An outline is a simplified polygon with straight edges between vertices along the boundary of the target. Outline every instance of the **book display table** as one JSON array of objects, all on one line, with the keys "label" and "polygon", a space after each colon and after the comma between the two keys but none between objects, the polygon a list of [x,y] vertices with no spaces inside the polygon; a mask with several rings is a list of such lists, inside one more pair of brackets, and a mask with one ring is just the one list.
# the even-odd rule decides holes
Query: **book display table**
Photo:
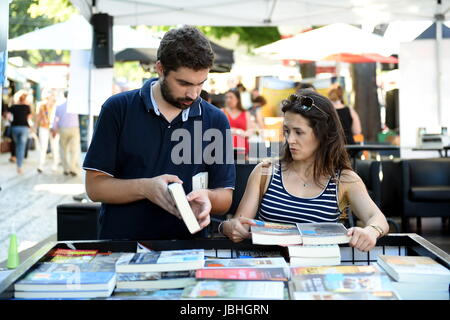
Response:
[{"label": "book display table", "polygon": [[[136,252],[138,243],[152,250],[160,251],[182,249],[205,249],[205,256],[223,258],[255,257],[267,255],[286,257],[287,248],[279,246],[273,246],[253,245],[250,240],[239,243],[234,243],[224,238],[215,238],[211,239],[181,240],[123,241],[98,240],[94,241],[73,241],[51,242],[47,243],[26,260],[7,277],[0,282],[0,299],[11,299],[14,295],[14,284],[25,276],[28,270],[46,256],[54,249],[98,250],[102,252]],[[421,256],[428,256],[450,270],[450,255],[417,234],[399,234],[390,234],[380,239],[374,249],[369,252],[364,253],[345,245],[340,245],[342,265],[367,265],[376,263],[378,255]]]}]

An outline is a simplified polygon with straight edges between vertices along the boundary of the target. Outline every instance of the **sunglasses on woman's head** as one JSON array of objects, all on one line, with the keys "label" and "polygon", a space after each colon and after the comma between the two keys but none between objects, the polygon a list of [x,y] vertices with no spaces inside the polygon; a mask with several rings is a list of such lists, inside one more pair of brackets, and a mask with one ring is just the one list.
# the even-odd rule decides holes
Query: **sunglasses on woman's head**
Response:
[{"label": "sunglasses on woman's head", "polygon": [[326,116],[328,117],[328,114],[321,109],[315,104],[313,99],[310,97],[301,95],[293,94],[289,96],[289,101],[292,102],[297,102],[297,100],[300,104],[299,108],[307,113],[313,106]]}]

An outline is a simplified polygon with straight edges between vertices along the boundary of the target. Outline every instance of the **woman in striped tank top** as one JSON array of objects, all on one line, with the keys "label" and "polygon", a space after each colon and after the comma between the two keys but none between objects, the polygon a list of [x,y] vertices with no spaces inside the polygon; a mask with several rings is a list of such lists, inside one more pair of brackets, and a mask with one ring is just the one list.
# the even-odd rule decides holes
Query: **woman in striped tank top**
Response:
[{"label": "woman in striped tank top", "polygon": [[[283,101],[284,124],[283,128],[285,140],[280,159],[268,168],[263,167],[262,163],[258,164],[250,175],[244,195],[233,219],[224,222],[218,230],[236,242],[250,237],[249,230],[253,217],[266,221],[287,223],[336,222],[345,207],[350,206],[354,214],[361,220],[365,227],[349,228],[350,245],[362,251],[368,251],[374,247],[377,239],[387,233],[389,228],[385,217],[369,196],[366,188],[360,177],[352,170],[345,147],[343,129],[333,105],[327,98],[311,90],[303,90]],[[261,178],[263,174],[270,174],[264,187],[264,193],[260,202]]]}]

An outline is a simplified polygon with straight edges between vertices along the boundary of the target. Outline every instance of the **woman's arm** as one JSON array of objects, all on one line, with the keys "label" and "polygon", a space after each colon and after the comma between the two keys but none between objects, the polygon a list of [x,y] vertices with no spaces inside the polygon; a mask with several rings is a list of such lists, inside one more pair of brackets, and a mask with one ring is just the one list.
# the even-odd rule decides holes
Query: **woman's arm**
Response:
[{"label": "woman's arm", "polygon": [[363,251],[368,251],[374,247],[378,238],[388,233],[389,226],[385,217],[376,204],[372,201],[362,180],[355,172],[348,170],[344,170],[341,176],[340,191],[346,199],[348,199],[352,212],[361,220],[364,225],[364,228],[356,227],[350,229],[348,234],[352,236],[349,245]]},{"label": "woman's arm", "polygon": [[264,128],[264,119],[262,113],[261,108],[258,108],[256,112],[256,122],[258,125],[260,130],[263,130]]},{"label": "woman's arm", "polygon": [[44,121],[44,116],[45,118],[43,107],[41,103],[39,106],[39,111],[38,111],[35,119],[36,119],[35,125],[37,129]]},{"label": "woman's arm", "polygon": [[226,213],[229,209],[231,207],[232,201],[233,193],[232,189],[218,188],[216,189],[209,189],[207,190],[208,196],[212,205],[211,214],[222,215]]},{"label": "woman's arm", "polygon": [[[250,237],[249,227],[254,223],[250,220],[255,218],[259,206],[260,192],[260,186],[262,174],[267,174],[271,168],[263,168],[262,163],[260,163],[254,168],[249,177],[245,191],[234,216],[231,220],[225,221],[222,225],[223,234],[230,238],[233,242],[238,242]],[[264,190],[266,190],[269,183],[269,179],[267,179]]]},{"label": "woman's arm", "polygon": [[252,121],[250,112],[246,111],[245,110],[246,115],[247,129],[248,130],[252,130],[256,128],[256,125],[254,121]]},{"label": "woman's arm", "polygon": [[352,119],[352,134],[354,135],[363,133],[362,132],[361,124],[359,116],[356,111],[352,108],[349,108]]}]

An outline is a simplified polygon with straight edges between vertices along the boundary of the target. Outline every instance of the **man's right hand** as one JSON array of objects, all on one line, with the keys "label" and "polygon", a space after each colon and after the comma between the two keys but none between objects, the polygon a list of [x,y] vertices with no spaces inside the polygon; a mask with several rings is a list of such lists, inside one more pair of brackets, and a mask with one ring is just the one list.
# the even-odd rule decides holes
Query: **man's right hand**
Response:
[{"label": "man's right hand", "polygon": [[152,202],[158,205],[165,210],[174,215],[180,219],[182,219],[181,215],[175,205],[168,190],[168,184],[173,183],[184,183],[178,177],[174,175],[165,174],[153,178],[143,179],[142,191],[141,191],[144,196]]}]

